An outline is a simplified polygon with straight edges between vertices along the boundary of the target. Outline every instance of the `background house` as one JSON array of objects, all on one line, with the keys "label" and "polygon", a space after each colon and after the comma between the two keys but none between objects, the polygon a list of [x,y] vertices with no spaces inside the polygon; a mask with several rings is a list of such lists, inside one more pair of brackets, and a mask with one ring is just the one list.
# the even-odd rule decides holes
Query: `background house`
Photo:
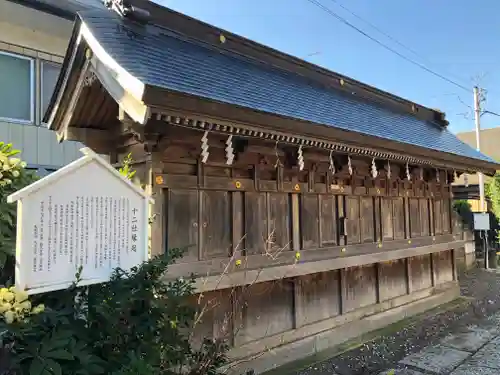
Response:
[{"label": "background house", "polygon": [[49,173],[70,162],[80,156],[79,149],[81,145],[76,142],[58,143],[55,134],[42,124],[43,115],[52,94],[69,40],[76,11],[100,5],[100,0],[0,0],[0,140],[13,143],[15,147],[22,150],[22,157],[28,164],[29,168],[36,169],[40,175]]},{"label": "background house", "polygon": [[[470,174],[466,176],[468,184],[465,183],[464,175],[460,176],[455,182],[453,187],[454,199],[465,199],[470,203],[472,211],[479,211],[479,187],[477,174]],[[500,139],[500,127],[495,128],[481,130],[481,152],[489,156],[495,160],[500,160],[500,149],[499,145]],[[476,148],[476,131],[460,132],[456,134],[458,138],[467,144],[475,148]],[[489,181],[489,177],[485,176],[485,182]]]}]

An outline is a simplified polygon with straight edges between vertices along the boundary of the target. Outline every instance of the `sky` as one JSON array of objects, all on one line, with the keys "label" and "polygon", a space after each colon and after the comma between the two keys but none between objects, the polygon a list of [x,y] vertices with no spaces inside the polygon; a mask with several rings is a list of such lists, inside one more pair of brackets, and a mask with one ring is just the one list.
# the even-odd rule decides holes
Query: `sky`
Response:
[{"label": "sky", "polygon": [[[500,3],[496,0],[398,0],[317,0],[325,6],[388,46],[468,89],[466,90],[439,78],[407,61],[360,34],[315,5],[308,0],[153,0],[177,11],[334,71],[423,105],[445,111],[452,132],[474,131],[472,87],[476,84],[488,90],[484,109],[500,114]],[[481,118],[481,128],[500,127],[500,117],[485,114]],[[378,29],[412,50],[406,49],[381,33]],[[355,18],[349,11],[364,19]],[[376,30],[363,20],[375,25]]]}]

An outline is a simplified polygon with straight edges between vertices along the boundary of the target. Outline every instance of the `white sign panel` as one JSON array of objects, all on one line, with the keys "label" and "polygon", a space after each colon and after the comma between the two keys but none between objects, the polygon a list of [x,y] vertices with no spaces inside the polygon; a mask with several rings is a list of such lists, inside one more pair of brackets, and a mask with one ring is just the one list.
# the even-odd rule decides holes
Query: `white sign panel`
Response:
[{"label": "white sign panel", "polygon": [[473,214],[474,222],[474,230],[490,230],[490,221],[489,214],[487,213],[475,213]]},{"label": "white sign panel", "polygon": [[107,281],[115,268],[119,267],[126,270],[146,260],[148,255],[148,211],[150,198],[139,188],[135,186],[117,172],[110,164],[88,149],[81,149],[86,155],[78,160],[10,196],[8,201],[18,201],[18,224],[16,250],[16,286],[31,294],[67,288],[74,282],[77,270],[82,267],[82,282],[78,285],[87,285]]}]

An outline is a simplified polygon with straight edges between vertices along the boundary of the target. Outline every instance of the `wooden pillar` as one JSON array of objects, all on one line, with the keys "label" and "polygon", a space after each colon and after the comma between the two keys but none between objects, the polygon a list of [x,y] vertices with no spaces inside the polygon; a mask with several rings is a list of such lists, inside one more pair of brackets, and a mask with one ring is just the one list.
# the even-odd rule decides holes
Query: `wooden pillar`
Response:
[{"label": "wooden pillar", "polygon": [[405,227],[405,237],[406,239],[410,239],[411,237],[410,218],[409,208],[409,198],[407,194],[405,194],[409,191],[405,191],[404,204]]},{"label": "wooden pillar", "polygon": [[436,266],[435,257],[435,253],[431,253],[430,256],[431,277],[431,283],[432,287],[436,286]]},{"label": "wooden pillar", "polygon": [[411,258],[406,258],[405,261],[406,273],[405,271],[406,277],[406,282],[407,290],[407,294],[411,294],[412,292],[412,283],[411,264]]}]

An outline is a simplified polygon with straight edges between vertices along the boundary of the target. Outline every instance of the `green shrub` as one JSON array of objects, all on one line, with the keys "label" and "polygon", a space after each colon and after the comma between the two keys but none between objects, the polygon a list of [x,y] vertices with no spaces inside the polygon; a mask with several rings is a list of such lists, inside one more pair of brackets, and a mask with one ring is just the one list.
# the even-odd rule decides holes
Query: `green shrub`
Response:
[{"label": "green shrub", "polygon": [[15,247],[16,225],[17,210],[16,205],[7,203],[7,197],[11,194],[34,182],[37,178],[34,173],[25,170],[26,163],[15,157],[20,151],[12,148],[12,144],[5,144],[5,142],[0,142],[0,285],[12,282],[13,278]]},{"label": "green shrub", "polygon": [[[196,308],[188,303],[194,291],[194,279],[165,282],[163,277],[169,266],[183,255],[183,249],[172,249],[127,271],[116,269],[109,282],[79,288],[81,268],[77,274],[74,284],[66,290],[52,292],[34,296],[29,299],[25,293],[14,288],[0,289],[0,374],[33,375],[96,375],[101,374],[124,375],[173,375],[177,374],[194,375],[215,375],[218,368],[226,363],[227,343],[223,340],[207,339],[199,346],[195,347],[189,339],[198,317]],[[5,196],[30,183],[34,178],[21,169],[4,170],[11,182],[2,185],[1,225],[8,225],[3,244],[7,258],[12,258],[15,239],[15,206],[6,204]],[[134,172],[130,168],[131,158],[127,157],[120,172],[128,178],[134,177]],[[13,264],[6,262],[2,274],[12,274]],[[16,161],[20,168],[23,164]]]}]

